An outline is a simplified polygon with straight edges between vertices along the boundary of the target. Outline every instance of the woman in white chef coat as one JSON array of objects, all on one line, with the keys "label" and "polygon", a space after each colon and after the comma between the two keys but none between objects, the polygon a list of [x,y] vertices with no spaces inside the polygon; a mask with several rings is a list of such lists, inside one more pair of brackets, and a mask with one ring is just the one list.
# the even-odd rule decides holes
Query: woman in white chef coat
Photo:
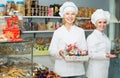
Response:
[{"label": "woman in white chef coat", "polygon": [[111,46],[110,42],[111,43],[107,36],[104,34],[104,30],[106,29],[108,22],[109,24],[110,17],[110,13],[107,11],[102,10],[104,9],[98,9],[92,14],[91,19],[92,23],[95,25],[96,29],[87,37],[88,53],[90,57],[89,64],[88,63],[87,77],[90,78],[108,78],[109,61],[110,59],[108,58],[115,58],[116,56],[117,55],[111,54],[110,55]]},{"label": "woman in white chef coat", "polygon": [[60,7],[60,11],[59,13],[61,17],[62,17],[64,22],[63,25],[54,32],[53,36],[49,49],[51,56],[54,56],[55,58],[55,62],[54,71],[58,74],[64,78],[81,78],[81,76],[85,74],[84,65],[83,67],[83,62],[69,62],[65,61],[64,57],[65,53],[65,49],[66,45],[73,44],[75,44],[76,43],[79,48],[85,50],[86,50],[86,45],[85,34],[83,29],[78,27],[74,24],[77,12],[78,12],[78,9],[76,5],[72,2],[68,2],[70,1],[66,2]]}]

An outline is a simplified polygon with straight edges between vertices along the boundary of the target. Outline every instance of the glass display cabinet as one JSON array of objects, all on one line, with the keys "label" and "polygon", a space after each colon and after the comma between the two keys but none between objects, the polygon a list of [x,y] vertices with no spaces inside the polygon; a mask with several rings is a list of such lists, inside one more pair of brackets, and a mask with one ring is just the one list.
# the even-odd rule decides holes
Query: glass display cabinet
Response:
[{"label": "glass display cabinet", "polygon": [[15,78],[30,78],[32,76],[33,64],[33,43],[28,41],[25,41],[21,42],[0,42],[0,76],[3,78],[12,78],[10,77]]}]

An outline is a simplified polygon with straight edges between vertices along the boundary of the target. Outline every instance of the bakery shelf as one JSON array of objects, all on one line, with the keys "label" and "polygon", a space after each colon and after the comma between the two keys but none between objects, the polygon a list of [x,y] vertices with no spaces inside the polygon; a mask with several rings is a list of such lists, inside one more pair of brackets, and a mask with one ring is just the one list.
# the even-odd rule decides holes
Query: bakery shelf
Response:
[{"label": "bakery shelf", "polygon": [[[23,16],[23,18],[60,18],[61,20],[61,17],[59,16]],[[75,17],[79,20],[84,19],[91,19],[88,17]],[[12,17],[10,16],[3,16],[6,17]]]},{"label": "bakery shelf", "polygon": [[[53,30],[45,30],[41,31],[22,31],[23,34],[27,34],[38,33],[50,33],[51,31],[51,33],[55,31]],[[89,31],[94,31],[92,30],[85,30],[86,32]]]},{"label": "bakery shelf", "polygon": [[[23,16],[23,18],[57,18],[57,19],[62,17],[56,16]],[[3,16],[6,18],[10,17],[12,16]]]},{"label": "bakery shelf", "polygon": [[62,17],[56,16],[23,16],[23,18],[60,18]]},{"label": "bakery shelf", "polygon": [[45,33],[54,32],[54,30],[45,30],[41,31],[23,31],[21,32],[25,34],[26,32],[26,34],[29,33],[27,34],[32,33]]}]

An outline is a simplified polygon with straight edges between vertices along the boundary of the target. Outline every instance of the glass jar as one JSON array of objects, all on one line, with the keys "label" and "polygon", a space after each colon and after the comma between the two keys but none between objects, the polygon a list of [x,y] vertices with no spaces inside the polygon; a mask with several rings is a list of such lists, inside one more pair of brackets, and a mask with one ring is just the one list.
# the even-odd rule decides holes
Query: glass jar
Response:
[{"label": "glass jar", "polygon": [[5,14],[5,5],[4,4],[0,4],[0,16],[4,16]]},{"label": "glass jar", "polygon": [[31,9],[32,1],[30,0],[25,0],[25,15],[27,16],[31,16]]},{"label": "glass jar", "polygon": [[6,15],[8,15],[9,17],[10,13],[10,12],[14,12],[16,10],[16,6],[15,5],[14,0],[7,0],[6,7]]},{"label": "glass jar", "polygon": [[16,4],[16,10],[20,11],[24,17],[25,15],[25,6],[24,1],[17,1]]}]

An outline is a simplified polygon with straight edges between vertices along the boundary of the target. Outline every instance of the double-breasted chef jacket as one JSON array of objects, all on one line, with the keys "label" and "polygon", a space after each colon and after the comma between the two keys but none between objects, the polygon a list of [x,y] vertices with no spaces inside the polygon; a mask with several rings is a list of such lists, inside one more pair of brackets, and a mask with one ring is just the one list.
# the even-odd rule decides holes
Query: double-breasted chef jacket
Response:
[{"label": "double-breasted chef jacket", "polygon": [[99,31],[95,29],[92,33],[93,34],[89,35],[87,39],[88,51],[90,58],[87,71],[87,77],[90,78],[108,78],[109,61],[109,58],[106,57],[106,53],[110,53],[111,45],[111,43],[107,36],[102,32]]}]

